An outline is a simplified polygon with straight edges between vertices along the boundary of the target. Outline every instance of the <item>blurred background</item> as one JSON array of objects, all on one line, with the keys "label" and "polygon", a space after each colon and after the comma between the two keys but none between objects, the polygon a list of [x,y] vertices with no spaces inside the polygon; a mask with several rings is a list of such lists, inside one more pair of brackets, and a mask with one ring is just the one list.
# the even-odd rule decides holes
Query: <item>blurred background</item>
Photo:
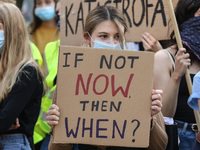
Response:
[{"label": "blurred background", "polygon": [[30,24],[28,23],[32,22],[33,18],[32,14],[34,2],[34,0],[15,0],[17,5],[20,9],[24,17],[27,24]]}]

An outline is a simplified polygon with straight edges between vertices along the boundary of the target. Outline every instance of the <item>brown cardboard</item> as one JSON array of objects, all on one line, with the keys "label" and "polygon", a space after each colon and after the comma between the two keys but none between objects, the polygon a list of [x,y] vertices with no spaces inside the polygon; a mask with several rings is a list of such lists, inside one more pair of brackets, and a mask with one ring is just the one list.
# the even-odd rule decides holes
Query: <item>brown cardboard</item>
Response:
[{"label": "brown cardboard", "polygon": [[[150,115],[151,95],[153,84],[154,53],[146,52],[138,52],[122,50],[94,49],[95,48],[75,47],[61,46],[60,48],[58,72],[57,91],[57,105],[59,106],[61,115],[60,116],[59,124],[54,128],[54,143],[79,143],[97,145],[136,147],[148,147],[149,143],[150,125]],[[67,129],[76,131],[78,122],[79,124],[76,137],[75,138],[71,135],[67,137]],[[89,128],[92,124],[92,129],[85,130],[83,135],[83,122],[85,119],[85,128]],[[96,105],[99,101],[98,111],[96,108],[92,111],[92,103]],[[111,61],[111,65],[107,67],[105,60],[101,63],[101,58],[106,58],[108,65]],[[116,90],[121,86],[124,91],[123,95],[121,90]]]},{"label": "brown cardboard", "polygon": [[[168,39],[172,28],[169,28],[168,23],[169,25],[169,16],[167,2],[166,0],[61,0],[62,7],[61,8],[61,45],[68,45],[79,46],[83,44],[83,25],[84,27],[86,17],[89,11],[93,9],[98,5],[112,5],[116,7],[122,11],[128,23],[129,31],[126,35],[126,41],[131,42],[141,41],[141,35],[146,31],[150,33],[154,36],[159,40],[164,40]],[[174,7],[179,0],[173,0]]]}]

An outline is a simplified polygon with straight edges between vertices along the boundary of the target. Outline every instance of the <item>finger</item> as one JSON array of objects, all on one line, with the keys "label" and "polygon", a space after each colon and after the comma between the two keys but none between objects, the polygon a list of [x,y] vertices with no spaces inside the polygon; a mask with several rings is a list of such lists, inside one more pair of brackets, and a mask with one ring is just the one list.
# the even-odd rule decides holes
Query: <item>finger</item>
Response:
[{"label": "finger", "polygon": [[20,124],[16,124],[18,125],[12,125],[9,130],[11,130],[18,129],[20,126]]},{"label": "finger", "polygon": [[59,110],[59,108],[56,104],[52,104],[50,108],[48,109],[54,109]]},{"label": "finger", "polygon": [[148,51],[149,50],[151,49],[149,45],[146,41],[145,39],[144,41],[143,37],[141,40],[143,44],[144,49]]},{"label": "finger", "polygon": [[156,94],[152,95],[152,101],[157,100],[161,101],[162,97],[161,98],[161,94]]},{"label": "finger", "polygon": [[47,124],[52,128],[59,123],[57,122],[59,121],[47,121]]},{"label": "finger", "polygon": [[153,116],[161,111],[161,108],[160,108],[156,106],[152,106],[151,109],[152,109],[151,112],[151,116]]},{"label": "finger", "polygon": [[163,91],[159,89],[154,90],[153,88],[152,93],[153,94],[163,94]]},{"label": "finger", "polygon": [[161,108],[162,108],[162,104],[160,100],[154,100],[156,101],[152,101],[152,106],[157,106]]},{"label": "finger", "polygon": [[179,56],[184,55],[182,54],[186,52],[186,49],[184,48],[180,48],[177,53],[176,55]]},{"label": "finger", "polygon": [[53,115],[60,116],[60,112],[59,111],[55,109],[52,109],[46,112],[46,116]]},{"label": "finger", "polygon": [[189,53],[185,53],[180,56],[185,59],[186,59],[190,57]]},{"label": "finger", "polygon": [[149,34],[146,32],[142,34],[142,37],[145,38],[143,39],[147,41],[147,43],[151,43],[151,39]]},{"label": "finger", "polygon": [[17,117],[16,121],[16,125],[19,125],[19,119]]},{"label": "finger", "polygon": [[191,65],[191,62],[189,60],[185,60],[183,59],[179,62],[185,67],[187,67]]},{"label": "finger", "polygon": [[59,117],[55,115],[49,115],[51,116],[46,116],[46,120],[49,121],[59,121]]},{"label": "finger", "polygon": [[15,129],[19,128],[20,126],[19,122],[18,124],[14,125]]},{"label": "finger", "polygon": [[161,107],[159,107],[155,105],[156,106],[151,106],[152,111],[156,111],[157,112],[161,111]]}]

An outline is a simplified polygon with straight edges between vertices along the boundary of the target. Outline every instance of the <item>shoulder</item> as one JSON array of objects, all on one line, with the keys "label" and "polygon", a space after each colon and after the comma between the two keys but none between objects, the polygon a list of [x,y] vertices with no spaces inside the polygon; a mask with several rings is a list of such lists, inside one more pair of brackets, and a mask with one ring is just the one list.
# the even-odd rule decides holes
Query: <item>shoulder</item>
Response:
[{"label": "shoulder", "polygon": [[22,70],[22,72],[29,73],[34,73],[32,74],[36,73],[36,69],[35,66],[31,65],[32,64],[28,64],[24,66]]},{"label": "shoulder", "polygon": [[60,40],[56,40],[58,41],[55,41],[47,43],[47,46],[46,44],[45,49],[50,48],[53,46],[59,46],[60,44]]},{"label": "shoulder", "polygon": [[155,59],[161,60],[159,59],[166,60],[169,58],[169,54],[168,54],[166,49],[162,49],[164,50],[161,50],[155,53]]},{"label": "shoulder", "polygon": [[169,51],[165,49],[166,50],[161,50],[155,53],[155,66],[156,64],[160,66],[163,65],[170,65],[171,67],[172,61],[170,57],[172,56],[170,56],[170,52]]},{"label": "shoulder", "polygon": [[56,41],[47,43],[47,45],[45,47],[45,53],[48,51],[52,50],[53,51],[57,48],[58,48],[59,45],[60,47],[60,40],[58,40]]},{"label": "shoulder", "polygon": [[154,61],[155,65],[155,69],[154,72],[155,70],[155,75],[159,75],[160,77],[161,73],[163,76],[163,74],[168,72],[170,74],[172,67],[172,61],[170,57],[170,53],[167,52],[167,50],[161,50],[157,52],[156,51],[155,58],[155,63]]},{"label": "shoulder", "polygon": [[31,64],[28,64],[24,66],[23,65],[22,69],[19,74],[19,80],[22,81],[29,82],[27,81],[34,82],[38,80],[41,81],[42,79],[41,74],[40,74],[38,69],[36,68],[37,67]]}]

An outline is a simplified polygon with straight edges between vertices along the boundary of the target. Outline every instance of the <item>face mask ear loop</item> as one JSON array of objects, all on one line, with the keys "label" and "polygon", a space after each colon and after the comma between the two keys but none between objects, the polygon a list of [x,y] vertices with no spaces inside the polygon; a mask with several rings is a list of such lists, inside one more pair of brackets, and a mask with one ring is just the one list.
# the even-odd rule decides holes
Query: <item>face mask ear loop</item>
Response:
[{"label": "face mask ear loop", "polygon": [[92,41],[95,42],[92,38],[89,32],[87,32]]}]

